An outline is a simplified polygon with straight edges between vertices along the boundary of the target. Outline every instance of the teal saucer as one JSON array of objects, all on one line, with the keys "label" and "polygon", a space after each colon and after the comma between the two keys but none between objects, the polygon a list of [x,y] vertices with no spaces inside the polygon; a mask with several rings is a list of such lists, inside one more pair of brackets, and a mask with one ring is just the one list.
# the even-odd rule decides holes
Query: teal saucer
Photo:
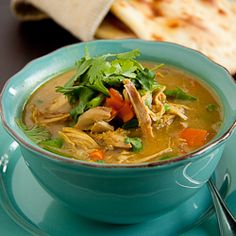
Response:
[{"label": "teal saucer", "polygon": [[[175,235],[194,236],[219,235],[217,224],[214,214],[212,214],[212,205],[207,186],[205,186],[195,195],[187,201],[156,219],[145,223],[133,225],[115,225],[102,223],[90,220],[77,215],[62,205],[47,194],[36,181],[29,170],[21,155],[18,144],[9,137],[3,129],[0,122],[0,200],[0,235],[9,236],[15,235],[19,236],[34,235],[51,235],[55,236],[70,235],[104,235],[121,236],[156,235]],[[217,169],[214,174],[217,186],[221,187],[225,173],[229,174],[232,180],[227,201],[230,208],[236,215],[236,202],[232,200],[236,197],[236,172],[232,170],[236,164],[235,153],[236,133],[235,131],[226,148],[222,159]]]}]

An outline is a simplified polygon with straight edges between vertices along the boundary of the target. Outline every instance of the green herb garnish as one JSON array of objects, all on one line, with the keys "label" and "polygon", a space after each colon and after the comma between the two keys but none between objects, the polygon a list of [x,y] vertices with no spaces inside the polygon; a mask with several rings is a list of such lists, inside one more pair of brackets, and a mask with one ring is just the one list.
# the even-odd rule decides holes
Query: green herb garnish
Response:
[{"label": "green herb garnish", "polygon": [[70,112],[71,115],[74,120],[77,120],[78,116],[82,114],[86,109],[87,111],[86,107],[88,103],[92,98],[94,94],[94,91],[91,89],[87,87],[83,87],[82,85],[76,92],[77,93],[73,99],[78,96],[79,100],[78,106],[77,104]]},{"label": "green herb garnish", "polygon": [[132,145],[132,149],[131,150],[135,152],[137,152],[141,151],[143,147],[142,140],[140,138],[136,137],[128,137],[125,139],[125,143],[127,144],[131,144]]},{"label": "green herb garnish", "polygon": [[26,136],[30,138],[33,142],[37,144],[45,140],[50,139],[51,135],[49,131],[44,127],[36,125],[31,128],[28,127],[20,120],[15,121],[17,122],[18,126],[22,129]]},{"label": "green herb garnish", "polygon": [[63,140],[60,138],[53,138],[55,139],[50,139],[41,141],[39,144],[44,147],[47,147],[45,146],[50,147],[61,148],[63,144]]},{"label": "green herb garnish", "polygon": [[164,108],[165,112],[168,112],[170,109],[170,105],[168,104],[164,104]]},{"label": "green herb garnish", "polygon": [[101,164],[104,163],[104,160],[97,160],[96,162]]},{"label": "green herb garnish", "polygon": [[103,101],[105,97],[103,94],[101,94],[99,95],[91,100],[91,101],[88,102],[86,106],[87,109],[93,108],[99,106]]},{"label": "green herb garnish", "polygon": [[208,104],[206,108],[208,110],[206,111],[212,112],[217,110],[217,106],[214,104]]},{"label": "green herb garnish", "polygon": [[[74,76],[62,87],[57,87],[56,91],[62,93],[68,97],[69,102],[74,107],[71,111],[72,118],[76,121],[79,115],[88,109],[100,105],[104,97],[109,95],[109,88],[113,87],[118,90],[123,87],[123,79],[130,79],[135,85],[138,90],[143,90],[151,92],[158,87],[157,81],[155,79],[155,74],[153,71],[143,67],[135,58],[140,55],[140,51],[137,49],[127,52],[116,54],[106,54],[101,56],[93,57],[89,54],[87,47],[85,50],[85,56],[76,62],[76,71]],[[162,66],[162,64],[155,68],[156,69]]]},{"label": "green herb garnish", "polygon": [[188,94],[180,88],[177,88],[173,90],[165,90],[164,93],[167,97],[175,99],[188,100],[192,101],[197,99],[197,98]]}]

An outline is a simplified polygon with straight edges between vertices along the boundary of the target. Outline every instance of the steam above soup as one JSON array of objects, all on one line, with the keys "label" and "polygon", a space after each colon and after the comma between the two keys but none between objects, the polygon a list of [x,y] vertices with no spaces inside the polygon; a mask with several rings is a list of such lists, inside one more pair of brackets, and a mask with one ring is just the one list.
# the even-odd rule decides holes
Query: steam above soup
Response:
[{"label": "steam above soup", "polygon": [[204,145],[215,136],[221,122],[220,105],[210,91],[197,80],[194,76],[167,65],[142,64],[135,59],[139,54],[138,49],[126,53],[116,54],[108,54],[97,57],[91,57],[87,51],[84,57],[76,63],[75,69],[60,75],[47,82],[33,93],[25,107],[23,115],[23,122],[19,122],[25,133],[35,142],[43,148],[55,153],[71,158],[92,162],[119,164],[129,164],[162,161],[184,155]]}]

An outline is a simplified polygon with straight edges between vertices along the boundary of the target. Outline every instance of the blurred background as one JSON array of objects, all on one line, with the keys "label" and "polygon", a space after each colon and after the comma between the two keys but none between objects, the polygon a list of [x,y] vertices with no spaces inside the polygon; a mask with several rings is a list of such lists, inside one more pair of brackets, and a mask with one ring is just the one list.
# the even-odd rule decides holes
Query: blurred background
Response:
[{"label": "blurred background", "polygon": [[[122,7],[122,0],[117,1],[101,0],[94,2],[90,0],[87,3],[86,8],[89,8],[86,16],[85,7],[80,14],[85,14],[85,18],[93,18],[96,26],[97,19],[97,15],[90,13],[91,5],[97,6],[92,9],[100,12],[104,5],[99,6],[98,2],[112,3],[112,8],[108,7],[106,13],[110,8],[110,13],[105,19],[110,23],[108,29],[106,24],[103,30],[103,37],[99,38],[119,38],[116,29],[121,29],[122,33],[126,37],[136,37],[134,33],[130,34],[130,29],[117,18],[111,18],[111,12],[116,14],[116,16],[127,16],[122,21],[130,23],[129,27],[133,26],[134,31],[139,31],[139,37],[155,40],[164,40],[176,42],[181,42],[185,38],[184,45],[188,46],[191,45],[196,49],[201,48],[210,58],[214,59],[219,63],[230,67],[232,74],[236,72],[236,45],[234,41],[236,34],[235,20],[236,18],[236,3],[232,1],[217,1],[215,5],[209,1],[189,1],[189,3],[196,4],[198,11],[193,13],[189,12],[190,8],[180,1],[163,1],[166,6],[158,7],[161,2],[151,0],[143,1],[130,1],[135,5],[130,5],[132,13],[134,9],[139,16],[146,16],[145,20],[149,23],[149,27],[157,18],[157,21],[150,32],[145,24],[141,27],[136,19],[138,15],[128,18],[133,15],[126,11],[122,12],[123,8],[118,8],[114,12],[114,6],[118,1]],[[0,0],[0,90],[2,89],[4,82],[18,71],[27,63],[33,59],[39,57],[63,46],[79,42],[79,39],[73,36],[73,35],[51,19],[23,22],[17,19],[10,6],[11,1],[16,6],[19,2],[24,4],[20,9],[24,15],[26,11],[27,1],[20,0]],[[53,17],[63,25],[73,29],[72,32],[78,35],[82,23],[77,16],[78,4],[85,6],[83,0],[55,3],[56,0],[52,1],[46,1],[28,0],[28,2],[32,2],[37,5],[44,5],[44,9],[53,15]],[[199,18],[199,13],[203,10],[210,14],[214,18],[209,21],[205,17]],[[170,8],[175,12],[177,5],[181,11],[179,16],[168,16]],[[66,12],[63,7],[67,7],[73,2],[77,4],[76,10],[73,4]],[[85,32],[92,27],[85,27],[82,28]],[[176,17],[177,21],[169,21],[172,17]],[[163,22],[162,14],[166,14],[166,18]],[[141,5],[136,9],[135,6],[140,3]],[[60,14],[57,12],[61,4]],[[185,13],[186,20],[182,19]],[[51,11],[46,7],[50,5]],[[165,9],[165,13],[159,11]],[[153,5],[147,3],[151,1]],[[70,12],[75,14],[67,14]],[[34,8],[33,13],[36,13]]]},{"label": "blurred background", "polygon": [[9,77],[13,75],[23,67],[27,63],[33,59],[46,54],[60,47],[65,45],[75,43],[80,41],[71,35],[71,34],[49,19],[40,21],[32,22],[21,22],[15,17],[11,11],[10,6],[9,0],[0,0],[0,91],[4,83]]}]

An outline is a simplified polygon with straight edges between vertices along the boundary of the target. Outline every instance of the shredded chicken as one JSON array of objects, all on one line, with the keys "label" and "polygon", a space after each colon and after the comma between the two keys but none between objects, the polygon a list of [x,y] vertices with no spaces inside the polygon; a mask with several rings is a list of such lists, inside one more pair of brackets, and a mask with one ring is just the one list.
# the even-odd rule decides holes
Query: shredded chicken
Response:
[{"label": "shredded chicken", "polygon": [[91,134],[94,139],[103,146],[109,147],[111,146],[115,148],[131,149],[132,147],[132,145],[125,142],[125,140],[127,137],[126,132],[122,129],[118,129],[115,131],[109,131],[99,134]]},{"label": "shredded chicken", "polygon": [[37,109],[38,108],[34,106],[33,108],[32,115],[33,122],[36,124],[46,125],[50,123],[59,122],[61,122],[67,120],[70,115],[69,113],[43,113]]},{"label": "shredded chicken", "polygon": [[157,91],[159,92],[154,92],[152,99],[152,109],[148,109],[148,112],[150,116],[154,122],[159,121],[164,114],[165,112],[164,104],[166,100],[166,97],[164,93],[162,92],[165,90],[165,86],[163,86]]},{"label": "shredded chicken", "polygon": [[135,154],[129,151],[125,150],[116,150],[115,154],[114,152],[108,152],[106,156],[106,161],[109,163],[114,163],[113,159],[114,160],[115,159],[117,163],[121,164],[130,163],[127,160],[135,155]]},{"label": "shredded chicken", "polygon": [[108,131],[113,131],[114,129],[114,127],[107,122],[105,121],[99,121],[95,123],[94,123],[92,127],[91,128],[91,132],[96,133],[102,133]]},{"label": "shredded chicken", "polygon": [[60,130],[58,133],[64,140],[67,145],[74,149],[82,148],[84,150],[95,149],[99,149],[99,146],[94,139],[84,132],[75,128],[68,127],[64,127],[61,132]]},{"label": "shredded chicken", "polygon": [[186,120],[189,118],[185,115],[185,110],[189,110],[189,108],[187,106],[180,104],[169,103],[170,108],[168,112],[168,113],[176,115],[180,117],[181,119]]},{"label": "shredded chicken", "polygon": [[169,114],[164,114],[160,120],[159,121],[157,125],[155,126],[159,129],[160,128],[166,127],[164,126],[168,126],[172,124],[175,118],[175,115]]},{"label": "shredded chicken", "polygon": [[92,108],[83,113],[78,119],[77,124],[74,126],[82,130],[90,130],[94,123],[101,121],[108,121],[111,117],[111,113],[112,109],[111,108],[98,106],[99,107]]},{"label": "shredded chicken", "polygon": [[153,102],[156,106],[158,109],[158,106],[161,106],[165,103],[166,99],[166,94],[165,96],[164,91],[166,87],[164,86],[163,86],[157,91],[159,92],[155,92],[153,96]]},{"label": "shredded chicken", "polygon": [[133,83],[129,80],[127,79],[125,80],[124,81],[124,86],[126,90],[130,100],[133,107],[143,134],[144,136],[153,138],[154,137],[152,127],[152,121],[150,116],[148,113],[147,107],[145,105],[141,97]]},{"label": "shredded chicken", "polygon": [[136,155],[131,153],[132,152],[127,151],[123,151],[120,153],[121,154],[117,156],[118,162],[118,163],[122,164],[123,163],[128,163],[128,159],[129,159],[134,156]]},{"label": "shredded chicken", "polygon": [[180,124],[183,128],[187,128],[188,127],[188,123],[186,122],[180,122]]}]

